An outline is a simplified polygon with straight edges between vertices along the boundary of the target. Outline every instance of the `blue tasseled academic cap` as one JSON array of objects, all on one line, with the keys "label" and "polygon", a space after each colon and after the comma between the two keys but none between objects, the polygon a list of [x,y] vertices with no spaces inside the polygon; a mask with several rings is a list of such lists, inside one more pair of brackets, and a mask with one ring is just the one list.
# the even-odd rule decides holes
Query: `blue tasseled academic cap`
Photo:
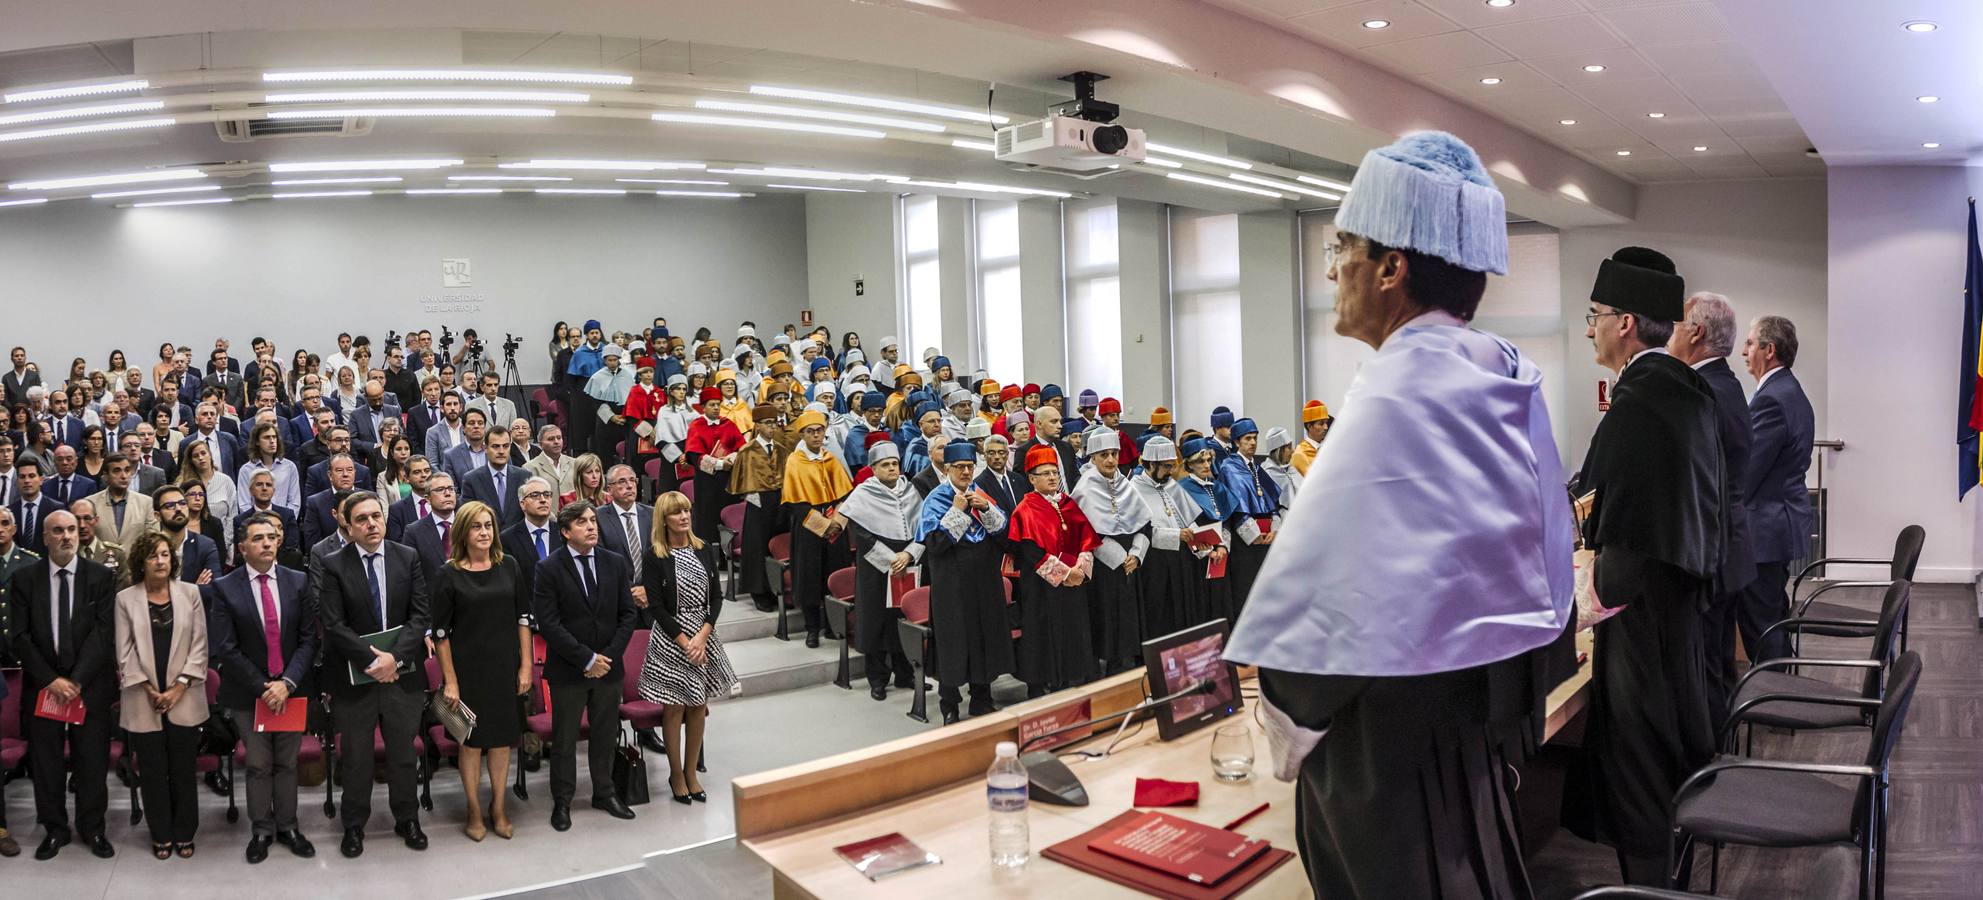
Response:
[{"label": "blue tasseled academic cap", "polygon": [[863,392],[859,407],[864,411],[872,409],[886,409],[887,396],[879,391]]},{"label": "blue tasseled academic cap", "polygon": [[1447,132],[1429,131],[1409,134],[1388,146],[1367,152],[1334,221],[1339,229],[1393,248],[1413,250],[1473,271],[1507,275],[1507,236],[1504,200],[1473,148]]},{"label": "blue tasseled academic cap", "polygon": [[1228,427],[1234,423],[1234,416],[1227,406],[1217,406],[1210,415],[1210,424],[1213,429]]}]

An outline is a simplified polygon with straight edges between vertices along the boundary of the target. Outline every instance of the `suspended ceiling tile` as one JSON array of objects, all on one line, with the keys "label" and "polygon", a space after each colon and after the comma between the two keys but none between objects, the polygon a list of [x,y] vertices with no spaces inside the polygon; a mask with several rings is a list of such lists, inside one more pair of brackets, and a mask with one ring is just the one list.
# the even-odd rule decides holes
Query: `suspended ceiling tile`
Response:
[{"label": "suspended ceiling tile", "polygon": [[1761,74],[1741,44],[1727,41],[1703,43],[1650,45],[1637,48],[1644,57],[1669,75],[1688,73],[1707,74]]},{"label": "suspended ceiling tile", "polygon": [[1751,161],[1744,160],[1738,165],[1708,168],[1694,167],[1695,174],[1703,180],[1722,180],[1757,179],[1769,177],[1770,173],[1761,166]]},{"label": "suspended ceiling tile", "polygon": [[[1529,58],[1525,60],[1544,74],[1573,89],[1588,85],[1602,84],[1607,81],[1630,80],[1658,77],[1660,73],[1632,49],[1621,47],[1612,49]],[[1597,73],[1583,71],[1587,65],[1602,65],[1606,69]]]},{"label": "suspended ceiling tile", "polygon": [[1682,72],[1668,75],[1669,80],[1690,97],[1697,100],[1719,99],[1772,98],[1776,97],[1774,88],[1760,72],[1745,74],[1727,74]]},{"label": "suspended ceiling tile", "polygon": [[1424,5],[1467,28],[1480,28],[1585,12],[1584,8],[1575,0],[1520,0],[1512,6],[1503,8],[1490,7],[1482,0],[1418,0]]},{"label": "suspended ceiling tile", "polygon": [[[1420,80],[1434,87],[1471,101],[1477,98],[1489,102],[1509,93],[1531,91],[1544,88],[1559,90],[1556,85],[1536,70],[1519,61],[1510,60],[1426,74]],[[1489,77],[1500,78],[1502,83],[1491,86],[1481,84],[1480,79]]]},{"label": "suspended ceiling tile", "polygon": [[[1432,11],[1408,0],[1368,0],[1364,2],[1291,18],[1287,23],[1295,29],[1340,46],[1359,48],[1459,30],[1456,24]],[[1363,23],[1378,20],[1389,22],[1388,26],[1381,28],[1366,28]]]},{"label": "suspended ceiling tile", "polygon": [[1577,14],[1476,29],[1477,33],[1518,58],[1529,58],[1617,48],[1626,45],[1593,15]]},{"label": "suspended ceiling tile", "polygon": [[1417,75],[1511,60],[1507,54],[1470,32],[1455,31],[1369,47],[1364,52],[1381,65],[1404,74]]},{"label": "suspended ceiling tile", "polygon": [[1663,44],[1686,44],[1732,40],[1732,35],[1717,9],[1710,2],[1696,2],[1674,6],[1647,7],[1607,11],[1599,16],[1629,42],[1636,46],[1649,46]]},{"label": "suspended ceiling tile", "polygon": [[1353,4],[1364,0],[1212,0],[1218,5],[1254,13],[1267,18],[1284,19]]}]

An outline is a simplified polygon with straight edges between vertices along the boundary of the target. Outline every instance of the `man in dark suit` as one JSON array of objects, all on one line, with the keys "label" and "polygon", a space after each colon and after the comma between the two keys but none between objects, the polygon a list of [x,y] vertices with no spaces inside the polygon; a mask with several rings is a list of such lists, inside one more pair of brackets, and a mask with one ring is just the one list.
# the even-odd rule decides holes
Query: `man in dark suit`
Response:
[{"label": "man in dark suit", "polygon": [[380,444],[381,438],[381,427],[386,419],[399,420],[400,412],[396,398],[390,396],[379,382],[369,382],[362,388],[366,402],[358,408],[347,413],[346,424],[351,427],[353,445],[362,453],[368,453]]},{"label": "man in dark suit", "polygon": [[138,431],[134,430],[125,433],[120,437],[118,449],[119,453],[133,464],[130,486],[130,490],[147,495],[166,481],[166,473],[161,469],[149,463],[142,449],[142,437]]},{"label": "man in dark suit", "polygon": [[352,460],[354,468],[354,483],[362,488],[373,485],[373,477],[370,469],[358,461],[358,457],[354,450],[349,427],[342,425],[332,425],[325,433],[319,434],[328,456],[307,468],[303,489],[305,497],[330,487],[328,471],[329,460],[339,455],[345,455]]},{"label": "man in dark suit", "polygon": [[159,469],[163,472],[167,481],[177,476],[177,463],[172,453],[165,447],[153,425],[147,422],[141,424],[137,430],[141,445],[141,459],[146,464]]},{"label": "man in dark suit", "polygon": [[146,376],[148,372],[144,367],[132,366],[127,371],[124,386],[127,397],[129,411],[138,414],[141,419],[148,418],[152,407],[156,399],[156,394],[151,388],[146,386]]},{"label": "man in dark suit", "polygon": [[78,447],[71,444],[55,447],[52,453],[55,472],[44,482],[43,491],[64,507],[69,503],[95,493],[98,487],[96,482],[88,477],[77,473]]},{"label": "man in dark suit", "polygon": [[461,416],[463,441],[447,448],[442,454],[439,469],[453,475],[459,480],[476,469],[486,465],[488,432],[488,415],[480,409],[468,409]]},{"label": "man in dark suit", "polygon": [[287,508],[274,503],[274,477],[269,469],[257,469],[251,474],[247,483],[240,486],[246,495],[242,501],[242,507],[232,524],[232,538],[237,548],[246,537],[245,527],[255,513],[265,513],[275,518],[281,532],[278,554],[283,557],[286,564],[301,564],[303,544],[301,531],[294,513]]},{"label": "man in dark suit", "polygon": [[335,426],[334,414],[327,409],[321,409],[306,421],[308,430],[300,433],[305,435],[305,440],[294,447],[293,458],[300,471],[306,474],[332,455],[328,447],[331,429]]},{"label": "man in dark suit", "polygon": [[631,466],[619,463],[607,471],[606,489],[611,502],[594,510],[598,518],[599,542],[602,547],[628,558],[635,598],[644,606],[645,596],[641,575],[642,556],[653,534],[652,507],[638,503],[638,477]]},{"label": "man in dark suit", "polygon": [[519,495],[523,516],[520,521],[504,529],[500,536],[504,554],[519,559],[526,586],[534,586],[535,565],[565,545],[562,534],[553,517],[556,496],[555,487],[542,476],[531,475],[520,487]]},{"label": "man in dark suit", "polygon": [[180,562],[179,580],[204,585],[221,574],[221,563],[217,541],[208,536],[188,531],[191,510],[182,490],[178,485],[164,485],[152,494],[153,507],[161,530],[170,541]]},{"label": "man in dark suit", "polygon": [[625,557],[599,547],[597,515],[589,503],[578,501],[561,509],[557,519],[566,545],[538,563],[533,585],[533,610],[548,649],[544,673],[551,694],[553,721],[551,776],[553,806],[550,825],[559,832],[571,828],[570,806],[576,791],[576,757],[581,715],[588,721],[594,738],[587,742],[593,797],[590,805],[620,819],[633,819],[634,813],[615,795],[611,776],[613,743],[606,735],[618,722],[624,652],[637,621],[630,567]]},{"label": "man in dark suit", "polygon": [[116,722],[115,704],[119,683],[114,646],[116,576],[107,568],[79,557],[80,529],[76,517],[64,510],[56,510],[42,523],[49,551],[44,559],[13,572],[9,579],[13,652],[23,669],[24,713],[43,689],[61,701],[83,700],[84,721],[75,727],[33,714],[25,714],[37,818],[46,835],[34,855],[41,860],[51,859],[71,840],[70,819],[66,809],[68,768],[73,766],[76,798],[75,833],[96,857],[109,859],[116,852],[104,835],[110,736]]},{"label": "man in dark suit", "polygon": [[427,485],[433,472],[433,465],[423,456],[416,454],[409,458],[405,468],[407,482],[412,490],[407,496],[392,503],[388,511],[388,539],[402,543],[405,529],[414,522],[427,516],[431,508],[426,498]]},{"label": "man in dark suit", "polygon": [[1080,472],[1078,460],[1071,446],[1061,438],[1062,417],[1057,407],[1044,404],[1034,413],[1034,436],[1027,444],[1012,448],[1011,457],[1022,461],[1033,446],[1044,444],[1054,448],[1060,460],[1063,478],[1069,477],[1064,473],[1076,473]]},{"label": "man in dark suit", "polygon": [[200,372],[201,375],[209,375],[224,371],[239,375],[241,371],[240,362],[229,355],[230,342],[224,338],[217,338],[210,353],[209,362],[204,372]]},{"label": "man in dark suit", "polygon": [[15,497],[9,504],[18,528],[17,541],[30,550],[45,557],[47,549],[43,539],[44,524],[50,515],[64,508],[42,491],[44,477],[39,460],[29,454],[18,457],[14,467]]},{"label": "man in dark suit", "polygon": [[404,352],[399,345],[393,344],[386,349],[384,388],[394,396],[397,405],[404,409],[410,409],[421,400],[421,392],[417,376],[404,365]]},{"label": "man in dark suit", "polygon": [[247,811],[253,828],[246,855],[250,864],[265,861],[271,842],[280,842],[298,857],[314,857],[314,847],[297,826],[297,760],[302,738],[301,732],[262,732],[254,727],[258,712],[283,713],[290,704],[307,704],[313,692],[312,678],[318,646],[318,620],[303,572],[276,564],[277,549],[293,538],[271,511],[245,513],[237,545],[243,565],[201,590],[208,614],[209,660],[222,674],[218,695],[220,708],[232,711],[247,757]]},{"label": "man in dark suit", "polygon": [[990,495],[1003,512],[1009,516],[1019,500],[1031,490],[1029,479],[1012,471],[1010,465],[1012,457],[1010,444],[1005,437],[995,435],[985,439],[983,456],[985,465],[974,481],[975,486]]},{"label": "man in dark suit", "polygon": [[303,546],[311,547],[338,529],[334,503],[337,492],[354,490],[355,466],[349,456],[331,459],[329,467],[329,488],[308,496],[305,502],[301,520]]},{"label": "man in dark suit", "polygon": [[429,582],[437,578],[441,567],[449,560],[454,515],[457,505],[457,492],[452,478],[443,472],[435,472],[429,478],[427,496],[430,514],[413,522],[406,527],[403,542],[416,550]]},{"label": "man in dark suit", "polygon": [[237,409],[245,405],[244,392],[245,383],[234,360],[230,359],[225,349],[217,348],[211,354],[207,374],[203,380],[203,387],[219,389],[227,404]]},{"label": "man in dark suit", "polygon": [[486,438],[485,465],[469,472],[461,478],[461,495],[463,500],[477,500],[489,505],[498,512],[499,530],[522,520],[522,513],[517,491],[532,474],[511,461],[512,438],[507,431],[490,430]]},{"label": "man in dark suit", "polygon": [[1687,298],[1685,309],[1686,318],[1678,322],[1666,347],[1671,355],[1695,369],[1711,388],[1724,463],[1723,528],[1723,554],[1714,597],[1704,629],[1710,687],[1709,702],[1714,723],[1726,717],[1728,702],[1736,682],[1735,654],[1736,620],[1743,589],[1755,578],[1756,568],[1752,553],[1742,490],[1752,444],[1750,413],[1743,388],[1726,360],[1735,342],[1736,319],[1726,296],[1702,291]]},{"label": "man in dark suit", "polygon": [[1790,562],[1808,555],[1813,524],[1806,478],[1812,457],[1815,428],[1814,411],[1792,370],[1799,345],[1794,323],[1781,316],[1762,316],[1753,322],[1743,346],[1744,361],[1759,385],[1749,404],[1753,442],[1742,486],[1757,575],[1743,592],[1738,623],[1749,658],[1759,660],[1788,656],[1787,634],[1780,631],[1758,646],[1762,630],[1790,615],[1787,588]]},{"label": "man in dark suit", "polygon": [[[425,850],[429,842],[418,822],[417,762],[414,741],[425,703],[424,636],[430,625],[427,582],[414,550],[385,540],[385,507],[374,493],[359,490],[348,497],[341,510],[352,542],[324,561],[315,580],[325,641],[323,673],[342,745],[360,750],[340,755],[341,819],[344,831],[340,849],[348,859],[363,854],[364,829],[370,817],[374,759],[371,749],[375,731],[384,736],[390,804],[396,832],[412,850]],[[400,628],[388,649],[378,649],[364,635]],[[364,680],[354,680],[353,673],[363,673]]]},{"label": "man in dark suit", "polygon": [[413,403],[405,407],[407,414],[405,418],[407,432],[416,454],[427,455],[426,435],[429,429],[443,424],[446,420],[441,406],[442,392],[437,378],[430,378],[421,383]]},{"label": "man in dark suit", "polygon": [[203,401],[195,409],[195,430],[186,436],[185,441],[203,442],[207,444],[217,470],[224,473],[237,472],[243,460],[242,444],[236,434],[231,430],[220,429],[220,407],[212,401]]},{"label": "man in dark suit", "polygon": [[16,346],[10,350],[11,369],[0,377],[0,383],[4,388],[6,402],[9,408],[16,404],[27,402],[27,389],[42,383],[38,369],[30,365],[24,347]]},{"label": "man in dark suit", "polygon": [[50,391],[47,398],[49,413],[44,420],[48,427],[55,446],[80,447],[86,424],[78,413],[70,409],[69,399],[66,392]]},{"label": "man in dark suit", "polygon": [[[164,405],[172,411],[171,428],[182,429],[194,420],[194,408],[181,396],[180,385],[169,377],[162,383],[154,405]],[[147,412],[147,422],[153,413]]]}]

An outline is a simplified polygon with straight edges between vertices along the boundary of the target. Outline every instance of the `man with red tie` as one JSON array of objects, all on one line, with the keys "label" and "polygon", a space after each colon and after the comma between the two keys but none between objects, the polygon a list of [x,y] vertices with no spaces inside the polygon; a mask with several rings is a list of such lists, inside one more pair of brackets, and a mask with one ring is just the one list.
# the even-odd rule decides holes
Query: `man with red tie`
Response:
[{"label": "man with red tie", "polygon": [[244,565],[201,589],[208,612],[209,657],[222,674],[218,697],[221,708],[231,711],[244,745],[247,767],[247,809],[253,832],[245,854],[251,864],[266,860],[271,843],[282,843],[297,857],[314,857],[314,847],[297,826],[297,760],[302,738],[301,730],[256,729],[258,717],[296,713],[291,706],[308,704],[318,646],[317,614],[307,595],[305,573],[276,564],[276,555],[284,541],[284,524],[273,512],[263,511],[248,513],[236,546]]}]

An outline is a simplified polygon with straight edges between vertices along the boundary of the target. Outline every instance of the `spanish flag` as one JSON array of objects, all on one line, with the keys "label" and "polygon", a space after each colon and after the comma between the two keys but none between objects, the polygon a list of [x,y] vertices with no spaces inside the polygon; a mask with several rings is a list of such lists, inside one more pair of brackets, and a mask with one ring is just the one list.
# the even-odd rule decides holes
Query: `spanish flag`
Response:
[{"label": "spanish flag", "polygon": [[1964,296],[1964,311],[1957,435],[1959,454],[1959,499],[1978,484],[1980,464],[1979,429],[1983,427],[1983,390],[1979,390],[1979,382],[1983,382],[1983,250],[1979,250],[1976,202],[1972,196],[1969,201],[1967,256]]}]

